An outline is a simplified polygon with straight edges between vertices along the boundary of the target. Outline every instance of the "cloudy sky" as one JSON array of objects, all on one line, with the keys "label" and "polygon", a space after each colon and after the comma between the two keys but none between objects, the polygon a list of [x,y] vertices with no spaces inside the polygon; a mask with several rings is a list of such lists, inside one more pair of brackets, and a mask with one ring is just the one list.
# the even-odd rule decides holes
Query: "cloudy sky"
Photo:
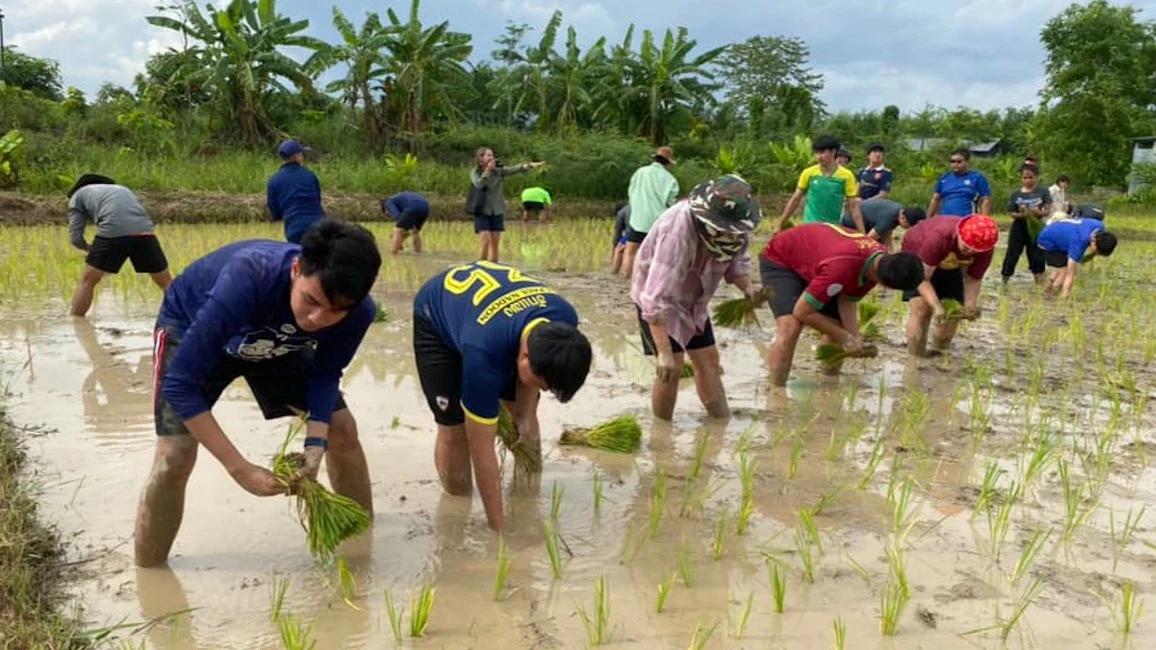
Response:
[{"label": "cloudy sky", "polygon": [[[799,36],[811,46],[813,68],[824,75],[826,86],[822,97],[833,110],[877,109],[893,102],[905,111],[916,111],[929,104],[951,107],[963,105],[983,109],[1034,104],[1043,80],[1043,54],[1038,38],[1041,27],[1070,3],[1066,0],[893,0],[875,3],[854,3],[843,0],[810,0],[794,3],[741,0],[529,0],[423,0],[422,16],[427,25],[449,19],[454,29],[474,34],[475,61],[489,56],[495,38],[509,19],[541,27],[555,9],[561,9],[586,45],[602,34],[619,41],[630,23],[659,31],[684,24],[704,49],[758,35]],[[106,81],[127,85],[150,55],[176,44],[175,34],[151,27],[144,22],[159,0],[10,0],[3,3],[5,40],[29,54],[54,58],[61,63],[65,83],[90,92]],[[311,34],[330,41],[336,36],[331,24],[331,2],[280,0],[277,8],[286,15],[311,19]],[[404,17],[410,2],[371,0],[337,0],[344,13],[358,23],[367,10],[383,12],[391,6]],[[1142,18],[1156,20],[1156,0],[1130,3],[1143,9]]]}]

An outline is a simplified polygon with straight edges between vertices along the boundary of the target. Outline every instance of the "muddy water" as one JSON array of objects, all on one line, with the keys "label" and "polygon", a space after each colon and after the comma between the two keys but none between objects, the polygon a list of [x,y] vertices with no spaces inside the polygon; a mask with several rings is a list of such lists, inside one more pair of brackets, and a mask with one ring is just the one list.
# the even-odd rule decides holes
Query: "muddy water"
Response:
[{"label": "muddy water", "polygon": [[[1052,471],[1039,482],[1014,516],[999,562],[990,557],[987,518],[971,513],[984,462],[995,457],[1012,476],[1017,473],[1015,441],[1025,412],[1016,393],[992,388],[978,403],[1000,415],[980,453],[970,450],[973,403],[955,381],[967,363],[982,356],[998,333],[981,325],[965,333],[953,359],[910,363],[895,345],[885,346],[882,360],[851,363],[842,379],[822,377],[803,342],[788,391],[768,392],[762,362],[768,332],[720,332],[724,377],[736,416],[725,424],[702,418],[691,381],[685,381],[674,423],[650,424],[647,389],[653,368],[641,355],[623,284],[600,273],[562,275],[539,272],[577,304],[595,348],[596,366],[585,389],[567,406],[545,399],[541,411],[546,470],[536,483],[513,482],[508,469],[510,588],[500,601],[492,600],[497,548],[477,499],[443,497],[432,468],[433,424],[418,387],[410,350],[409,285],[379,292],[391,319],[374,326],[343,383],[373,471],[376,523],[371,533],[345,550],[357,584],[357,598],[344,602],[330,577],[314,568],[288,499],[251,497],[237,487],[211,457],[203,453],[191,479],[185,519],[168,568],[137,570],[131,560],[134,507],[153,450],[150,329],[157,304],[104,293],[88,322],[7,311],[0,323],[0,350],[13,418],[31,426],[46,515],[64,531],[82,575],[73,589],[93,627],[156,621],[129,638],[162,648],[280,648],[269,590],[275,575],[291,580],[283,609],[312,624],[318,648],[373,648],[393,645],[382,593],[388,588],[404,603],[426,582],[438,590],[426,637],[406,645],[452,648],[573,648],[587,644],[577,605],[592,611],[595,581],[603,575],[610,590],[610,647],[681,648],[717,624],[705,648],[831,648],[835,619],[845,622],[848,648],[997,648],[997,632],[966,634],[1007,619],[1023,586],[1038,576],[1045,587],[1007,641],[1016,647],[1087,648],[1123,645],[1097,590],[1109,591],[1120,577],[1137,581],[1141,594],[1156,592],[1156,553],[1136,540],[1113,561],[1104,510],[1067,545],[1049,544],[1028,577],[1013,587],[1006,577],[1033,528],[1057,526],[1064,506]],[[913,476],[915,522],[904,546],[911,597],[893,639],[879,635],[880,594],[888,576],[885,543],[893,521],[886,495],[893,470]],[[564,425],[589,425],[626,411],[640,416],[647,434],[637,457],[558,448],[551,444]],[[270,456],[285,432],[286,422],[264,422],[242,383],[229,389],[215,410],[235,444],[252,460]],[[1148,465],[1121,451],[1122,466],[1104,488],[1103,502],[1122,512],[1156,501],[1156,477]],[[824,552],[815,556],[814,583],[805,582],[794,540],[798,508],[815,506],[826,495],[829,499],[816,519]],[[558,528],[569,550],[560,580],[553,579],[541,531],[554,486],[563,491]],[[745,535],[734,534],[740,491],[737,447],[756,461],[753,517]],[[774,614],[766,556],[783,561],[789,573],[784,614]],[[656,586],[678,570],[681,557],[694,568],[689,587],[675,580],[663,614],[655,612]],[[1156,451],[1151,417],[1137,416],[1135,441]],[[1132,641],[1138,648],[1156,646],[1155,624],[1143,619]],[[649,530],[656,480],[666,489],[655,535]],[[884,455],[872,479],[859,487],[879,437]],[[449,259],[427,258],[409,277],[426,276]],[[738,639],[740,611],[753,594],[750,620]],[[886,332],[898,344],[898,304]],[[698,480],[690,482],[699,449],[705,450]],[[1136,539],[1156,542],[1147,520]],[[605,495],[596,511],[593,496],[596,479]],[[727,535],[716,545],[716,532],[725,517]]]}]

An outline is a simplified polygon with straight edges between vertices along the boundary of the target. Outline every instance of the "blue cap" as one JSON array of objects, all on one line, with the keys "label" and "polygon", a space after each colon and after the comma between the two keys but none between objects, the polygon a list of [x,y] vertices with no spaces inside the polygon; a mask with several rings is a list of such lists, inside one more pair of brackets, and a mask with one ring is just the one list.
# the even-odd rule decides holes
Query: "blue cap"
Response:
[{"label": "blue cap", "polygon": [[287,159],[299,153],[303,153],[311,150],[307,147],[305,147],[295,140],[289,140],[282,142],[279,148],[279,154],[282,159]]}]

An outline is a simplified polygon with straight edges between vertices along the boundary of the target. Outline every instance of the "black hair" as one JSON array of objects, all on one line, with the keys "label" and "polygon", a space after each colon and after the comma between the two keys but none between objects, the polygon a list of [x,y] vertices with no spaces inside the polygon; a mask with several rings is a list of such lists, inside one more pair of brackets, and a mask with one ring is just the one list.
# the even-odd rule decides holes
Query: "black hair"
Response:
[{"label": "black hair", "polygon": [[846,157],[849,161],[852,160],[852,156],[850,152],[846,148],[840,147],[837,152],[836,157]]},{"label": "black hair", "polygon": [[1107,257],[1112,255],[1117,246],[1118,242],[1117,237],[1112,233],[1103,229],[1095,234],[1095,241],[1097,252],[1100,256]]},{"label": "black hair", "polygon": [[1066,182],[1070,183],[1070,179],[1067,175],[1061,174],[1056,178],[1056,182],[1057,184],[1061,182]]},{"label": "black hair", "polygon": [[555,322],[545,322],[533,328],[527,340],[527,348],[531,372],[544,380],[550,391],[563,403],[568,402],[583,385],[588,375],[592,359],[592,351],[589,341],[577,328],[567,324]]},{"label": "black hair", "polygon": [[831,150],[837,152],[840,148],[840,143],[834,137],[827,135],[821,135],[813,142],[812,149],[813,152],[817,152]]},{"label": "black hair", "polygon": [[108,177],[98,174],[87,173],[80,176],[69,190],[67,195],[69,199],[80,189],[89,185],[105,184],[110,185],[115,184],[114,180]]},{"label": "black hair", "polygon": [[335,308],[349,309],[361,303],[368,294],[376,279],[382,262],[375,238],[367,229],[358,225],[328,218],[317,222],[308,229],[302,239],[300,261],[301,273],[305,276],[317,276],[326,297]]},{"label": "black hair", "polygon": [[868,147],[867,153],[869,154],[875,151],[879,151],[885,153],[886,150],[883,144],[879,143],[873,143]]},{"label": "black hair", "polygon": [[667,165],[671,164],[671,160],[661,155],[655,154],[652,158],[653,161],[663,165]]},{"label": "black hair", "polygon": [[908,223],[909,227],[915,225],[927,217],[924,209],[919,206],[913,205],[903,208],[903,213],[905,218]]},{"label": "black hair", "polygon": [[897,290],[908,291],[916,289],[924,279],[924,273],[923,262],[915,254],[905,252],[883,255],[875,269],[880,282],[886,287]]},{"label": "black hair", "polygon": [[1021,166],[1020,171],[1021,174],[1026,171],[1028,171],[1039,177],[1039,169],[1037,165],[1031,164],[1026,163]]},{"label": "black hair", "polygon": [[629,201],[620,201],[615,204],[613,211],[613,216],[617,217],[617,214],[624,208],[629,205]]},{"label": "black hair", "polygon": [[968,149],[964,148],[958,148],[951,152],[950,156],[955,156],[957,155],[961,157],[966,161],[970,161],[971,153]]}]

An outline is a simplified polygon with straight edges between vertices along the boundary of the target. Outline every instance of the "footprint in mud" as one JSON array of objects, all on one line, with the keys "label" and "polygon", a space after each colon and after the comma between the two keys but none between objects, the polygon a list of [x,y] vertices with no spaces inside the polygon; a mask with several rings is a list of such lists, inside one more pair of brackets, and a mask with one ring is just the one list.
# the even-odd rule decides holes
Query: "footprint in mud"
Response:
[{"label": "footprint in mud", "polygon": [[919,621],[929,628],[933,630],[937,629],[938,615],[930,610],[921,605],[917,609],[916,615]]},{"label": "footprint in mud", "polygon": [[935,598],[939,603],[951,603],[963,600],[986,600],[1000,597],[1001,593],[998,589],[975,577],[970,577],[952,586],[947,593],[936,594]]}]

